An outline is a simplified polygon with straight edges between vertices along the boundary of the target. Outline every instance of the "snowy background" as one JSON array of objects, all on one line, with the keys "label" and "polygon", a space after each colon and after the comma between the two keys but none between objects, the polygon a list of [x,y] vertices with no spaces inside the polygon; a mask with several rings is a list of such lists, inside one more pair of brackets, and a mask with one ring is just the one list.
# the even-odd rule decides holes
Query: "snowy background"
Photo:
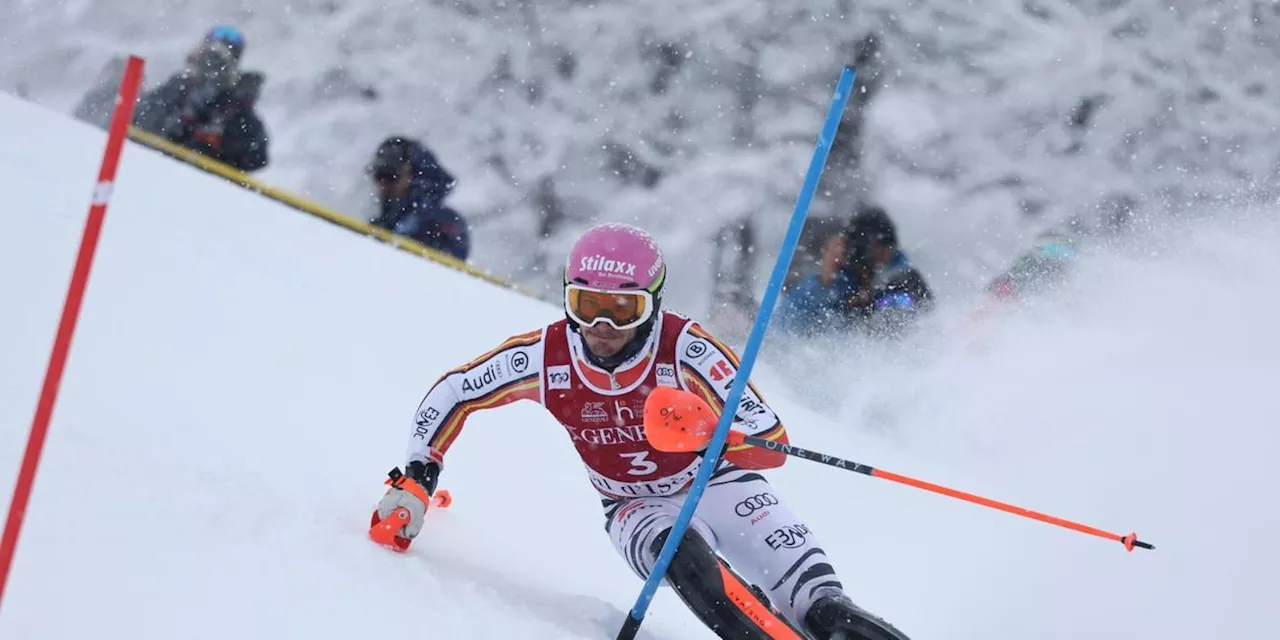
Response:
[{"label": "snowy background", "polygon": [[[883,203],[900,223],[905,246],[944,299],[969,296],[1038,231],[1077,217],[1092,228],[1121,202],[1134,202],[1141,216],[1160,216],[1225,200],[1250,201],[1273,192],[1280,118],[1280,4],[1258,0],[983,0],[964,2],[814,0],[803,5],[742,0],[673,0],[656,4],[603,0],[382,0],[269,0],[4,0],[0,5],[0,89],[68,113],[110,56],[131,53],[147,57],[152,83],[178,68],[182,55],[212,23],[240,25],[249,40],[244,65],[267,73],[261,108],[272,137],[272,162],[262,178],[349,213],[366,214],[371,196],[361,170],[378,141],[393,132],[421,136],[460,181],[450,201],[476,225],[473,263],[536,288],[557,284],[553,266],[576,232],[596,220],[630,220],[657,231],[683,284],[672,289],[672,305],[694,314],[705,313],[710,240],[724,227],[751,220],[760,240],[758,287],[762,285],[797,192],[839,68],[863,55],[864,153],[861,170],[853,174],[849,158],[834,152],[814,217],[847,214],[859,197]],[[564,217],[549,239],[533,243],[548,205]]]},{"label": "snowy background", "polygon": [[[368,519],[389,467],[402,463],[417,402],[438,375],[515,334],[560,317],[560,310],[313,219],[133,143],[123,159],[0,616],[0,639],[186,640],[364,638],[401,626],[433,639],[597,640],[614,637],[640,586],[601,528],[600,504],[561,425],[531,402],[475,413],[453,447],[441,482],[456,498],[449,510],[432,512],[410,554],[393,554],[367,541]],[[935,317],[959,330],[932,333],[912,349],[886,350],[855,358],[828,349],[825,366],[799,386],[785,371],[792,358],[765,357],[752,375],[797,444],[1123,533],[1136,531],[1158,549],[1128,553],[1118,544],[797,459],[769,473],[772,484],[820,538],[852,597],[919,640],[1274,640],[1280,621],[1280,548],[1273,544],[1280,521],[1274,502],[1280,348],[1280,220],[1267,208],[1176,221],[1095,250],[1057,294],[970,327],[955,307]],[[7,214],[0,252],[0,494],[16,474],[102,150],[103,132],[45,109],[0,95],[0,174]],[[711,636],[668,589],[654,599],[640,640],[705,640]],[[844,392],[814,406],[817,379]],[[425,295],[404,295],[405,281],[422,283]],[[438,313],[443,298],[458,312]]]}]

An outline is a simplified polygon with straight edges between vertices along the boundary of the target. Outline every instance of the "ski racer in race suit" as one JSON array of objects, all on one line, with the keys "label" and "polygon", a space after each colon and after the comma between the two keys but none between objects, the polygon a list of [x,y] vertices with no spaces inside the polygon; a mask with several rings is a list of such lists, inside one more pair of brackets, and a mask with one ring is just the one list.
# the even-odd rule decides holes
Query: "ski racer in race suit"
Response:
[{"label": "ski racer in race suit", "polygon": [[[719,414],[739,366],[736,355],[688,318],[660,309],[667,267],[655,242],[645,231],[627,225],[605,224],[590,228],[571,248],[564,276],[566,319],[515,337],[437,380],[419,406],[409,440],[405,479],[420,486],[389,489],[376,508],[374,524],[402,506],[410,512],[409,522],[398,532],[394,544],[405,549],[421,529],[426,507],[420,496],[434,493],[445,455],[471,413],[521,400],[537,401],[563,425],[586,466],[587,476],[602,498],[606,530],[618,552],[640,578],[646,579],[681,509],[686,492],[706,452],[663,453],[647,442],[643,427],[644,400],[657,385],[683,389],[701,396]],[[787,638],[905,640],[901,632],[851,603],[812,530],[791,511],[759,470],[781,466],[786,456],[766,449],[728,448],[706,486],[696,514],[667,571],[666,580],[695,614],[720,637],[754,639]],[[786,444],[785,427],[750,384],[736,410],[736,430]]]}]

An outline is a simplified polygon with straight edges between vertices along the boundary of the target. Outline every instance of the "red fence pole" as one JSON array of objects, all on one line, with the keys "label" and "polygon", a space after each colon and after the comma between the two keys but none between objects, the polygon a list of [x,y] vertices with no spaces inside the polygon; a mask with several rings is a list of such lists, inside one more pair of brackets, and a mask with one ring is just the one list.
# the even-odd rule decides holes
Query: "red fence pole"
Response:
[{"label": "red fence pole", "polygon": [[87,220],[34,418],[0,543],[0,604],[3,598],[19,536],[50,422],[96,248],[100,235],[120,158],[140,88],[144,62],[139,58],[131,56],[127,61],[109,130],[105,152],[93,193]]}]

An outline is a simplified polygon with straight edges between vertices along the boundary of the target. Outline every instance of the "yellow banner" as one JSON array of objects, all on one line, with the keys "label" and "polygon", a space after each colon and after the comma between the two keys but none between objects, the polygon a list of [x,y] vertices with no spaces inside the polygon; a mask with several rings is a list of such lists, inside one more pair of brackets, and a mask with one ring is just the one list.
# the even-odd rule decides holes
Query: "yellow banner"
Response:
[{"label": "yellow banner", "polygon": [[483,280],[515,291],[527,296],[537,298],[534,294],[511,282],[469,265],[455,257],[425,246],[416,241],[372,225],[365,221],[342,214],[276,187],[264,183],[228,165],[171,142],[159,136],[132,126],[128,137],[132,140],[225,179],[244,188],[270,198],[294,209],[320,218],[366,236],[373,237],[406,252],[423,257]]}]

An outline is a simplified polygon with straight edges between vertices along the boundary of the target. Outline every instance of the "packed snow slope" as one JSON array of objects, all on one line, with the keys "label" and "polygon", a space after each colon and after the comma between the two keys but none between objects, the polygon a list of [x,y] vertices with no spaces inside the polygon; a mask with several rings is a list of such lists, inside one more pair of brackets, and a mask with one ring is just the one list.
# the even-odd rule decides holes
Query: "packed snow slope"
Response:
[{"label": "packed snow slope", "polygon": [[[611,638],[640,586],[606,541],[597,501],[561,428],[528,403],[477,414],[453,450],[442,482],[457,502],[432,516],[411,554],[392,554],[366,541],[366,526],[386,470],[400,463],[414,408],[435,377],[513,334],[559,317],[560,311],[311,219],[132,144],[127,147],[0,622],[3,638],[350,638],[384,634],[388,624],[430,638]],[[1241,212],[1233,218],[1189,221],[1085,262],[1075,283],[1041,306],[1003,316],[969,337],[923,343],[906,353],[834,351],[830,370],[783,376],[779,358],[761,363],[756,380],[789,425],[795,443],[1150,539],[1159,550],[1128,554],[1117,544],[798,460],[771,474],[776,487],[819,535],[854,599],[897,623],[915,639],[1270,639],[1279,624],[1280,574],[1273,468],[1277,447],[1280,269],[1275,221]],[[0,173],[6,195],[0,246],[0,478],[15,475],[80,234],[103,135],[39,107],[0,96]],[[643,629],[646,638],[709,638],[669,591],[662,591]],[[835,379],[847,383],[847,393],[814,412],[798,392]]]}]

